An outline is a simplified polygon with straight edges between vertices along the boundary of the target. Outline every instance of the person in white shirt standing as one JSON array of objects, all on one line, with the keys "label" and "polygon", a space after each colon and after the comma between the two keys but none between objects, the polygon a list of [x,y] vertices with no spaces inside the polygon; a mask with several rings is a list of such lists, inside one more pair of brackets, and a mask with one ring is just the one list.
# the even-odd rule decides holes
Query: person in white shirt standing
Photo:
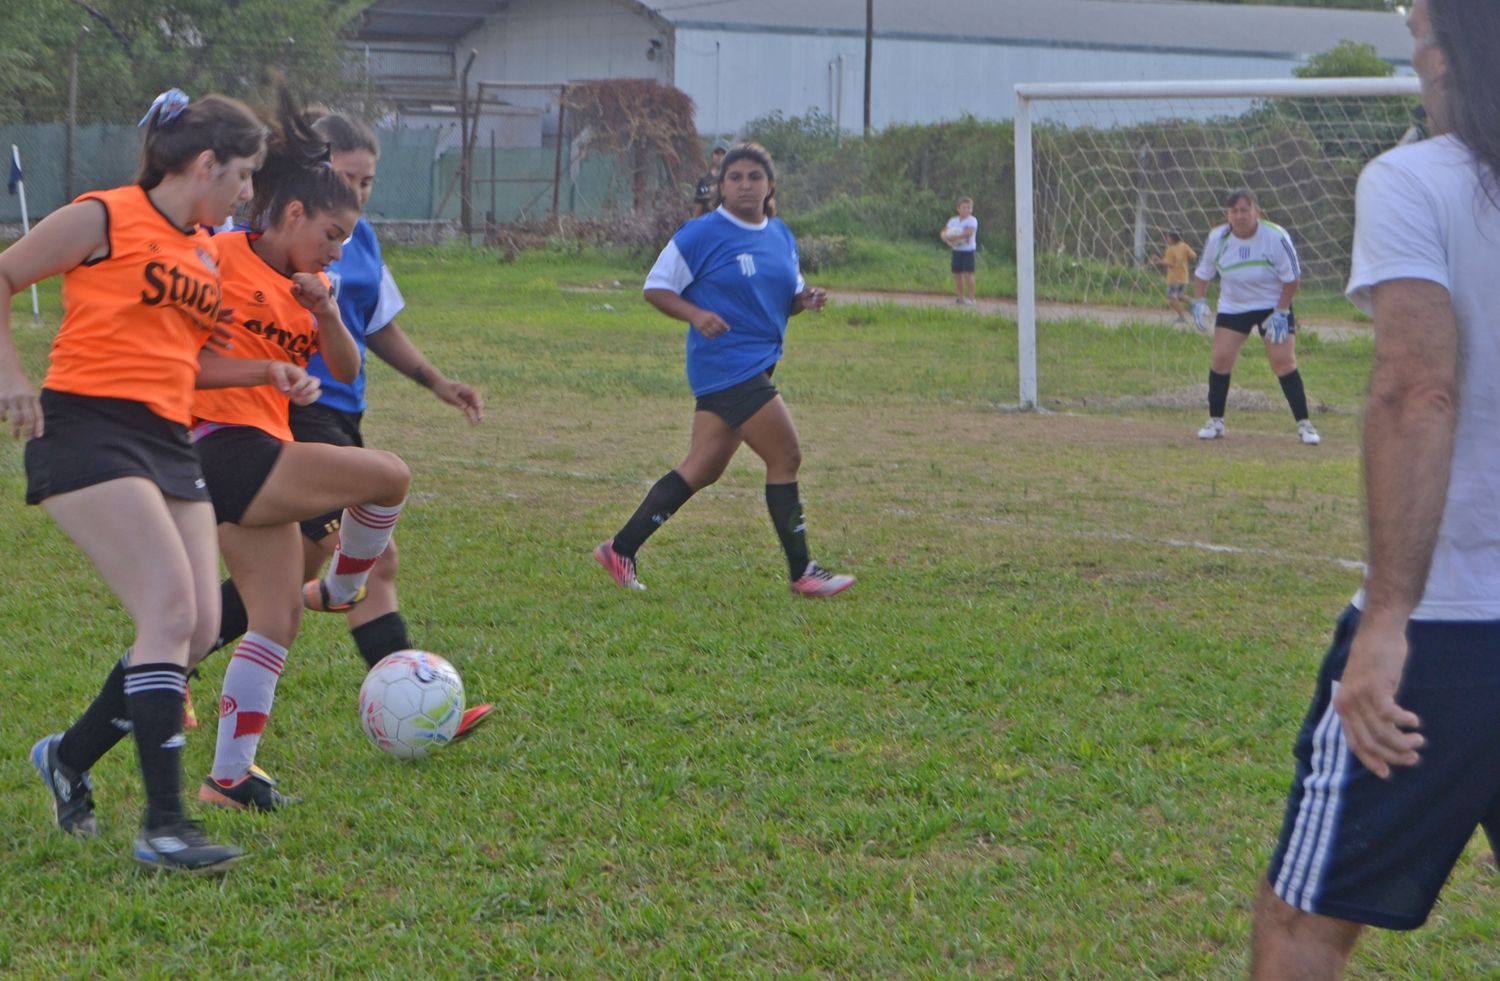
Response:
[{"label": "person in white shirt standing", "polygon": [[1500,302],[1500,119],[1500,7],[1491,0],[1415,0],[1408,21],[1416,43],[1412,60],[1435,137],[1388,151],[1366,167],[1359,181],[1349,298],[1375,318],[1375,352],[1363,436],[1368,545],[1365,585],[1341,619],[1295,749],[1296,769],[1279,841],[1256,902],[1251,974],[1263,978],[1339,978],[1364,925],[1408,931],[1422,925],[1477,827],[1500,842],[1500,523],[1500,456],[1493,445],[1500,426],[1500,336],[1493,319]]},{"label": "person in white shirt standing", "polygon": [[957,215],[948,221],[941,234],[941,239],[952,248],[951,270],[954,277],[957,305],[975,306],[975,278],[978,220],[973,215],[973,202],[971,198],[961,197],[956,204]]},{"label": "person in white shirt standing", "polygon": [[1208,285],[1217,276],[1220,280],[1220,292],[1214,326],[1208,396],[1210,421],[1197,433],[1202,440],[1224,437],[1224,417],[1233,365],[1252,328],[1260,331],[1273,372],[1278,378],[1297,425],[1298,436],[1303,444],[1316,445],[1322,441],[1309,419],[1305,390],[1295,357],[1296,320],[1291,304],[1300,284],[1300,266],[1289,232],[1261,216],[1255,194],[1246,188],[1233,191],[1225,201],[1227,223],[1213,229],[1204,246],[1194,279],[1195,298],[1190,308],[1197,330],[1206,332],[1209,324]]}]

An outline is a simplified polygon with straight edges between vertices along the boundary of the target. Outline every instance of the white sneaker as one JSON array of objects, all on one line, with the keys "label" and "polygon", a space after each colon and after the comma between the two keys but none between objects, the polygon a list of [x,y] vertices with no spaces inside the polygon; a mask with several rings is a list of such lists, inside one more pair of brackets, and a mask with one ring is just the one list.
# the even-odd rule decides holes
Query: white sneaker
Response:
[{"label": "white sneaker", "polygon": [[1203,439],[1215,439],[1222,438],[1225,434],[1225,428],[1222,418],[1210,418],[1203,428],[1198,431],[1198,438]]},{"label": "white sneaker", "polygon": [[1298,433],[1301,443],[1308,445],[1319,445],[1321,442],[1321,437],[1309,420],[1304,419],[1298,422]]}]

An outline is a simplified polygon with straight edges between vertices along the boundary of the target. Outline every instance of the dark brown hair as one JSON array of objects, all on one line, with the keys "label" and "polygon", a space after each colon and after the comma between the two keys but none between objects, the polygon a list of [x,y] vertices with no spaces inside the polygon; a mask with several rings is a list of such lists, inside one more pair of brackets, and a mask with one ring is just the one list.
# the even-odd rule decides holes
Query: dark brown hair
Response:
[{"label": "dark brown hair", "polygon": [[1226,210],[1232,208],[1243,200],[1248,202],[1252,206],[1258,207],[1258,200],[1254,192],[1247,188],[1239,188],[1229,193],[1224,200],[1224,206]]},{"label": "dark brown hair", "polygon": [[190,103],[168,122],[160,122],[160,113],[153,112],[146,128],[136,183],[147,191],[155,187],[167,176],[184,171],[203,150],[211,151],[220,164],[235,158],[259,158],[265,151],[267,128],[249,107],[235,99],[220,95],[210,95]]},{"label": "dark brown hair", "polygon": [[357,150],[365,150],[378,158],[380,151],[378,139],[372,129],[363,122],[337,112],[330,112],[313,122],[313,128],[329,143],[332,153],[342,153]]},{"label": "dark brown hair", "polygon": [[742,143],[734,146],[728,151],[719,166],[716,184],[715,209],[722,204],[722,183],[724,176],[733,164],[741,160],[748,159],[758,164],[764,169],[771,184],[771,189],[763,203],[764,215],[768,218],[776,216],[775,187],[775,174],[774,165],[770,154],[763,146],[753,143]]},{"label": "dark brown hair", "polygon": [[1495,57],[1500,40],[1500,5],[1490,0],[1428,0],[1431,41],[1441,49],[1448,73],[1442,81],[1451,129],[1482,164],[1482,184],[1493,201],[1500,205],[1500,60]]},{"label": "dark brown hair", "polygon": [[313,126],[310,118],[296,107],[285,88],[278,90],[278,118],[267,147],[266,160],[255,180],[255,192],[251,207],[252,225],[260,231],[277,225],[288,203],[299,200],[309,213],[318,214],[338,210],[360,210],[356,194],[329,164],[330,144]]}]

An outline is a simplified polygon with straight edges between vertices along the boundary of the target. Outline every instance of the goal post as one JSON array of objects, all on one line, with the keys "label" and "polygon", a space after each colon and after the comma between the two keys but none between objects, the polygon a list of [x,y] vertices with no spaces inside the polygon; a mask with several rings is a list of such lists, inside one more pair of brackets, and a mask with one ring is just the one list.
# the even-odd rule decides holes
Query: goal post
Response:
[{"label": "goal post", "polygon": [[1014,126],[1019,395],[1022,408],[1038,407],[1037,328],[1040,301],[1147,303],[1144,284],[1163,281],[1146,256],[1160,250],[1160,235],[1176,227],[1196,251],[1209,227],[1223,221],[1222,194],[1243,185],[1255,190],[1272,218],[1286,218],[1305,260],[1330,287],[1336,275],[1347,275],[1354,185],[1363,163],[1398,142],[1412,124],[1416,77],[1380,78],[1065,83],[1017,84]]}]

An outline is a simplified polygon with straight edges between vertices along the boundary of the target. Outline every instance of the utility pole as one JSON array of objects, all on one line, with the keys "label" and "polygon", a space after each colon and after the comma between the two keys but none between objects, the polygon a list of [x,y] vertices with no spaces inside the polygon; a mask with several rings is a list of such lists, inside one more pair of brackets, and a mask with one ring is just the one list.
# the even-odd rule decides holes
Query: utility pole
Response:
[{"label": "utility pole", "polygon": [[874,0],[866,0],[866,31],[865,36],[863,126],[864,136],[868,138],[871,132],[871,99],[872,77],[872,61],[874,30]]}]

